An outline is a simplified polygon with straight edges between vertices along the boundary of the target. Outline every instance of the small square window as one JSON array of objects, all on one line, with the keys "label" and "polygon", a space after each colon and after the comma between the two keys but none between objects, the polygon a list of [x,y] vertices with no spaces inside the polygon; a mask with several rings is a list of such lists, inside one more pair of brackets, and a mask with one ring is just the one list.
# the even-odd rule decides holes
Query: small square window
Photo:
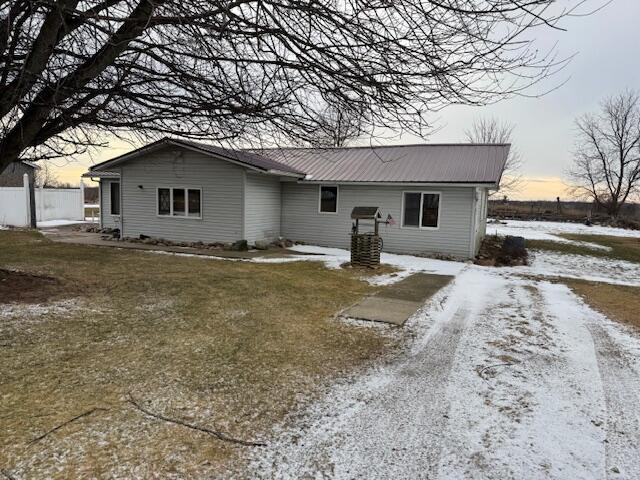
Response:
[{"label": "small square window", "polygon": [[337,213],[338,186],[320,186],[320,213]]}]

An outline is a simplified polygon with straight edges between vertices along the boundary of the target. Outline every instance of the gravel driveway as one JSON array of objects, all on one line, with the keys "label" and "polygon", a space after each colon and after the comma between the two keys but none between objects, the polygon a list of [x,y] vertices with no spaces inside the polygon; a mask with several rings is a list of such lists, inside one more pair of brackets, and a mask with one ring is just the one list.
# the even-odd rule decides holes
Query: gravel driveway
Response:
[{"label": "gravel driveway", "polygon": [[396,360],[380,366],[349,383],[338,384],[324,399],[296,415],[274,432],[272,442],[253,459],[253,478],[417,479],[593,478],[640,479],[640,401],[640,338],[588,308],[563,285],[524,279],[513,273],[468,266],[448,288],[438,294],[406,324],[415,338],[409,350]]}]

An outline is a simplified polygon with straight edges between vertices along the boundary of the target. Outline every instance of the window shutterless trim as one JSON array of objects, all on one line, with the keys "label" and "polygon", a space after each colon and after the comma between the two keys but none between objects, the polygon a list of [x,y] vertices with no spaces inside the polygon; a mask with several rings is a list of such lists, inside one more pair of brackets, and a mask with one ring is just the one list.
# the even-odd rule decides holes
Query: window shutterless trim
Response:
[{"label": "window shutterless trim", "polygon": [[[331,184],[320,184],[318,187],[318,214],[324,214],[335,215],[338,213],[339,203],[338,205],[339,199],[339,186]],[[336,188],[336,211],[322,211],[322,188]]]},{"label": "window shutterless trim", "polygon": [[[156,216],[160,218],[184,219],[199,220],[203,219],[203,202],[202,187],[181,187],[157,186],[156,189],[155,201],[156,205]],[[200,211],[198,216],[190,216],[188,213],[188,190],[196,190],[200,192]],[[174,215],[173,196],[173,190],[181,190],[185,191],[185,209],[183,215]],[[169,199],[170,207],[169,213],[165,214],[161,214],[159,211],[159,189],[168,189],[170,195]]]},{"label": "window shutterless trim", "polygon": [[[109,181],[109,215],[113,217],[120,217],[122,208],[122,196],[121,183],[118,179],[118,181]],[[113,195],[111,191],[114,184],[118,184],[118,207],[119,213],[113,213]]]},{"label": "window shutterless trim", "polygon": [[[406,191],[402,191],[401,210],[401,221],[400,228],[404,229],[408,229],[433,230],[431,231],[439,230],[441,223],[442,199],[442,191],[430,191],[408,190]],[[438,210],[437,225],[436,227],[422,226],[424,195],[438,195]],[[409,225],[405,225],[405,194],[420,194],[420,200],[418,222],[418,226]]]}]

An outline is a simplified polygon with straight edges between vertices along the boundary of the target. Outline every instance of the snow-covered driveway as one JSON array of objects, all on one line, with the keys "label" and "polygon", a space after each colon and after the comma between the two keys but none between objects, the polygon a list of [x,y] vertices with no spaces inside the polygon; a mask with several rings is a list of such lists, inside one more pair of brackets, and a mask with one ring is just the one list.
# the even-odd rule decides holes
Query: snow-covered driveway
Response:
[{"label": "snow-covered driveway", "polygon": [[408,322],[415,339],[409,351],[398,360],[379,366],[360,378],[334,387],[324,399],[293,417],[275,433],[268,449],[255,452],[253,477],[261,478],[325,478],[410,479],[511,478],[544,479],[640,478],[640,401],[640,340],[630,332],[587,307],[563,285],[525,279],[515,273],[470,266],[459,274],[453,284],[436,296]]}]

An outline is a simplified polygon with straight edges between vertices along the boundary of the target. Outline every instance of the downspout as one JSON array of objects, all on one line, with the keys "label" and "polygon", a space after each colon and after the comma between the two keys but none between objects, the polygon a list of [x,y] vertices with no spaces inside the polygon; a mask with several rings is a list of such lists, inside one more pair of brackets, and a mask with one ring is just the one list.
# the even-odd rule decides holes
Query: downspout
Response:
[{"label": "downspout", "polygon": [[247,218],[246,211],[246,174],[247,176],[246,170],[242,169],[241,188],[241,223],[240,240],[246,240],[246,216]]},{"label": "downspout", "polygon": [[123,190],[124,192],[123,183],[123,168],[121,165],[120,170],[120,175],[119,182],[120,186],[119,190],[120,200],[120,237],[121,239],[125,237],[124,232],[124,213]]},{"label": "downspout", "polygon": [[474,259],[476,254],[476,231],[477,221],[476,223],[477,216],[478,192],[477,188],[473,188],[472,192],[473,196],[472,206],[471,213],[470,252],[470,259]]},{"label": "downspout", "polygon": [[[99,185],[98,192],[99,197],[98,201],[100,216],[99,222],[100,226],[100,229],[104,228],[103,225],[103,218],[104,210],[102,202],[102,195],[103,183],[102,179],[99,179],[98,182],[98,187]],[[93,178],[90,180],[94,181]]]}]

